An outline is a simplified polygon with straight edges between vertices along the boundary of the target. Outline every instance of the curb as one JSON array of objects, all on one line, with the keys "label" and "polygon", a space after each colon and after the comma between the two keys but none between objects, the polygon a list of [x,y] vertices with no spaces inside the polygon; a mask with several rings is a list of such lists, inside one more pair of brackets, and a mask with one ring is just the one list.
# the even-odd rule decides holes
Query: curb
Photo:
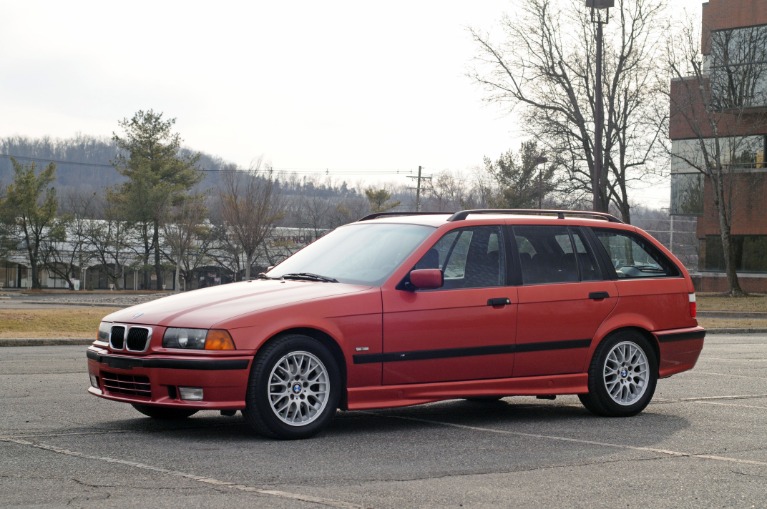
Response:
[{"label": "curb", "polygon": [[59,338],[39,339],[33,338],[27,338],[23,339],[0,339],[0,348],[5,347],[38,346],[65,346],[69,345],[80,346],[88,346],[93,343],[94,339],[76,338],[73,339]]},{"label": "curb", "polygon": [[121,308],[130,307],[139,303],[131,304],[104,303],[98,302],[77,301],[67,302],[53,301],[49,302],[43,301],[39,301],[19,300],[18,303],[23,304],[32,305],[72,307],[98,307]]},{"label": "curb", "polygon": [[767,334],[767,329],[754,329],[732,328],[722,328],[720,329],[706,329],[706,334]]}]

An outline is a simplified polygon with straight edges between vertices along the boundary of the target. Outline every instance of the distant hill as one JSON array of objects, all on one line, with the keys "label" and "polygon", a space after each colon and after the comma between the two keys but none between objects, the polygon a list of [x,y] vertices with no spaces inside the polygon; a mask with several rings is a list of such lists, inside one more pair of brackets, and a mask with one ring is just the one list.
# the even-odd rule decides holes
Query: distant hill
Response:
[{"label": "distant hill", "polygon": [[[126,180],[116,170],[112,164],[118,152],[117,146],[109,139],[78,136],[68,139],[9,137],[0,139],[0,196],[4,187],[13,181],[12,156],[24,164],[34,163],[39,169],[51,162],[56,163],[56,177],[55,186],[62,206],[67,207],[66,197],[71,194],[83,195],[104,194],[105,190]],[[279,224],[283,226],[302,225],[318,229],[328,229],[363,216],[369,212],[368,204],[358,189],[350,188],[345,181],[339,182],[303,177],[293,174],[279,174],[277,178],[276,190],[284,198],[285,212]],[[203,181],[199,185],[198,191],[207,194],[209,210],[215,208],[214,193],[209,191],[219,186],[222,172],[234,170],[236,166],[217,157],[202,153],[197,165],[204,173]],[[182,155],[194,153],[191,149],[183,148]]]},{"label": "distant hill", "polygon": [[[0,138],[0,186],[6,186],[13,181],[13,169],[10,159],[11,155],[24,164],[35,163],[39,168],[51,162],[56,164],[56,187],[61,196],[70,190],[89,192],[98,192],[122,182],[124,178],[116,171],[111,162],[115,159],[118,150],[112,140],[81,136],[68,139],[10,137]],[[216,186],[218,182],[219,171],[234,166],[214,156],[202,154],[198,166],[206,175],[200,187],[204,190]],[[184,149],[183,152],[192,153],[191,149]]]}]

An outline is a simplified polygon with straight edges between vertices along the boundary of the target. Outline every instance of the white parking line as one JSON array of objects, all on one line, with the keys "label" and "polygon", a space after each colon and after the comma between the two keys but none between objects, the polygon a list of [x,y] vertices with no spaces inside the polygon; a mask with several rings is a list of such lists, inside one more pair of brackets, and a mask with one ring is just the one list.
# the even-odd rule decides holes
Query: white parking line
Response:
[{"label": "white parking line", "polygon": [[[388,418],[419,422],[475,431],[507,435],[575,443],[620,449],[654,453],[676,457],[685,457],[741,464],[767,467],[767,462],[712,455],[698,454],[671,450],[594,441],[560,436],[518,432],[473,426],[452,423],[419,418],[385,415]],[[371,412],[362,412],[373,415],[384,416]]]},{"label": "white parking line", "polygon": [[91,460],[117,464],[183,478],[197,482],[218,487],[223,487],[239,491],[271,496],[286,499],[317,504],[340,509],[362,509],[362,506],[342,501],[282,491],[254,487],[197,475],[136,462],[103,456],[96,456],[73,451],[55,446],[41,443],[36,443],[23,439],[4,436],[0,436],[0,441],[30,447],[68,456]]},{"label": "white parking line", "polygon": [[705,404],[710,405],[724,406],[731,407],[745,408],[754,409],[762,409],[767,410],[767,406],[746,405],[738,404],[725,403],[721,403],[710,401],[695,401],[695,403]]},{"label": "white parking line", "polygon": [[694,402],[712,400],[729,400],[752,399],[756,399],[767,398],[767,394],[752,394],[750,395],[731,395],[709,396],[704,396],[685,398],[680,398],[674,401],[685,402]]},{"label": "white parking line", "polygon": [[742,363],[746,360],[748,363],[759,362],[767,362],[767,358],[730,358],[710,357],[706,357],[705,361],[729,362],[733,362]]},{"label": "white parking line", "polygon": [[767,379],[767,376],[754,376],[753,374],[749,375],[739,375],[735,374],[723,373],[709,372],[695,371],[694,374],[699,375],[707,375],[727,377],[741,378],[756,379]]}]

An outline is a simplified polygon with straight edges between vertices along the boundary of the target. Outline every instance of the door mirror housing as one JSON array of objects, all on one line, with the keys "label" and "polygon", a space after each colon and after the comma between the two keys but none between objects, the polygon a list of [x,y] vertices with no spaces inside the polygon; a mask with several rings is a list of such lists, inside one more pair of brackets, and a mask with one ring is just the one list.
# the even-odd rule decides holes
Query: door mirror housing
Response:
[{"label": "door mirror housing", "polygon": [[444,282],[442,270],[438,269],[415,269],[409,273],[410,284],[413,289],[423,289],[425,290],[441,288]]}]

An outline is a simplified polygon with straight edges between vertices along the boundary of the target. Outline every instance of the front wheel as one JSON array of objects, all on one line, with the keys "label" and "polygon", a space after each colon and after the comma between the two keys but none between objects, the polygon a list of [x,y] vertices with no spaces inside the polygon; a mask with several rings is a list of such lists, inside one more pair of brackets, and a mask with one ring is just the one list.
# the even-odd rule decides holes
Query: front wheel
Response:
[{"label": "front wheel", "polygon": [[243,416],[250,427],[259,434],[276,438],[289,439],[308,438],[318,433],[329,424],[337,408],[341,391],[341,383],[338,366],[332,354],[320,343],[312,338],[302,335],[288,335],[266,346],[255,359],[250,377]]},{"label": "front wheel", "polygon": [[607,338],[597,348],[589,368],[588,377],[589,394],[579,394],[579,399],[588,410],[597,415],[616,417],[633,416],[642,411],[652,399],[657,381],[657,361],[655,353],[647,339],[639,333],[631,331],[625,331]]}]

